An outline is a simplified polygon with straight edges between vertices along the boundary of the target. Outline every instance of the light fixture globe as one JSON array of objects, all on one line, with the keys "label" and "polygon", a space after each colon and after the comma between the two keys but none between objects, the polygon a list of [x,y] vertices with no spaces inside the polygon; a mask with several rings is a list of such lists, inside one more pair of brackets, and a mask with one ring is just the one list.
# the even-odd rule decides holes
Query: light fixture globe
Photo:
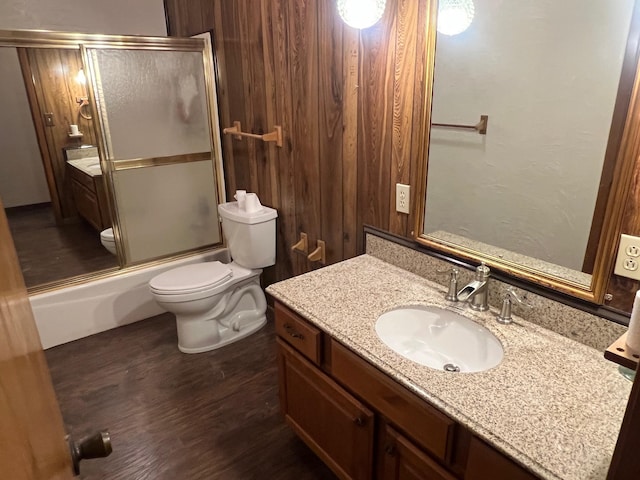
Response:
[{"label": "light fixture globe", "polygon": [[451,36],[459,34],[465,31],[471,24],[473,20],[475,11],[473,0],[439,0],[437,24],[437,31],[445,35]]},{"label": "light fixture globe", "polygon": [[336,3],[339,15],[347,25],[355,28],[362,29],[370,27],[379,21],[384,13],[386,4],[386,0],[337,0]]}]

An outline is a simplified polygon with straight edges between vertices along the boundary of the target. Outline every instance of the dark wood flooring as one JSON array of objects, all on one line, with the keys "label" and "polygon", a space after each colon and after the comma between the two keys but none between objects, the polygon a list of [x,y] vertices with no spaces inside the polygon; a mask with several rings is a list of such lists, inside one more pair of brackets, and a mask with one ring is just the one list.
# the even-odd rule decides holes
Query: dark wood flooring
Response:
[{"label": "dark wood flooring", "polygon": [[39,204],[31,206],[6,209],[6,213],[27,287],[31,287],[75,276],[116,267],[118,266],[117,258],[106,250],[100,242],[99,232],[83,221],[66,225],[56,225],[55,218],[50,204]]},{"label": "dark wood flooring", "polygon": [[165,314],[47,350],[46,355],[68,432],[76,439],[100,429],[110,430],[114,451],[109,458],[85,461],[81,465],[81,479],[151,479],[155,480],[242,479],[336,479],[334,475],[286,426],[279,412],[274,330],[272,321],[254,335],[216,351],[193,355],[178,352],[174,316]]}]

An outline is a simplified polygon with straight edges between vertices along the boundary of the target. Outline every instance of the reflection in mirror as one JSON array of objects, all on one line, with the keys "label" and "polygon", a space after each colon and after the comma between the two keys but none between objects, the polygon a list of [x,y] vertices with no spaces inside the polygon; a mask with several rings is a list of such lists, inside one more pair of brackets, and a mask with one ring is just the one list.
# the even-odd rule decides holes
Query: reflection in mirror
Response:
[{"label": "reflection in mirror", "polygon": [[[95,143],[96,137],[90,120],[82,117],[75,98],[86,96],[85,86],[76,81],[76,76],[82,65],[79,51],[69,49],[0,47],[0,131],[2,150],[0,158],[0,196],[3,202],[27,286],[32,287],[62,279],[118,267],[117,257],[105,249],[100,240],[100,231],[110,226],[104,189],[96,196],[96,186],[102,187],[101,171],[87,174],[72,172],[65,152],[71,153],[84,143]],[[71,125],[77,125],[80,135],[71,135]],[[91,154],[97,164],[97,148]],[[87,200],[79,203],[78,196]],[[99,205],[104,217],[100,219]],[[33,80],[29,85],[24,78]],[[96,209],[97,215],[90,215]]]},{"label": "reflection in mirror", "polygon": [[[220,145],[212,139],[213,128],[218,128],[216,112],[210,107],[216,102],[209,40],[115,36],[19,31],[0,31],[0,132],[3,150],[0,159],[0,197],[5,207],[27,285],[32,292],[83,281],[102,271],[166,258],[219,244],[221,237],[216,205],[224,193],[221,172]],[[89,83],[83,85],[81,69]]]},{"label": "reflection in mirror", "polygon": [[[588,287],[591,283],[590,267],[585,267],[585,256],[592,255],[599,245],[588,241],[593,222],[598,227],[603,220],[594,216],[608,142],[634,4],[633,0],[540,2],[535,0],[497,3],[491,0],[475,0],[475,15],[468,29],[456,37],[437,34],[424,229],[427,238],[445,245],[456,246]],[[474,131],[436,127],[435,123],[474,124],[481,115],[490,116],[485,136]]]}]

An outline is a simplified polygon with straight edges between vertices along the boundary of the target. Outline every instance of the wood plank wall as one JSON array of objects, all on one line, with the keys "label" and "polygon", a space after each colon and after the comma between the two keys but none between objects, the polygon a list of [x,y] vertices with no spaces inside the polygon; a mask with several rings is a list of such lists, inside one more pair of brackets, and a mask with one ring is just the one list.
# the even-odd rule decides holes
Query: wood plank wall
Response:
[{"label": "wood plank wall", "polygon": [[[55,186],[51,196],[57,219],[63,222],[77,217],[69,180],[66,175],[66,168],[63,148],[86,144],[97,145],[97,140],[92,121],[84,118],[80,114],[79,105],[75,102],[76,97],[87,96],[86,87],[76,82],[75,78],[82,65],[80,50],[44,48],[19,48],[18,50],[40,147],[48,183]],[[76,124],[84,135],[81,140],[68,137],[70,124]],[[45,126],[44,121],[44,113],[53,113],[55,126]]]},{"label": "wood plank wall", "polygon": [[223,152],[228,196],[239,188],[258,193],[263,203],[278,209],[277,266],[266,274],[269,282],[302,273],[318,266],[290,250],[301,232],[308,234],[310,249],[314,249],[319,238],[327,243],[327,263],[333,263],[356,255],[362,245],[362,225],[369,224],[408,237],[412,223],[408,216],[395,213],[395,182],[413,184],[420,128],[420,105],[424,71],[424,35],[427,4],[426,0],[388,0],[384,17],[375,27],[361,31],[351,28],[340,19],[333,1],[317,0],[166,0],[170,35],[188,36],[212,29],[218,68],[221,121],[225,127],[239,120],[244,131],[266,133],[275,125],[281,125],[284,133],[284,147],[223,137]]}]

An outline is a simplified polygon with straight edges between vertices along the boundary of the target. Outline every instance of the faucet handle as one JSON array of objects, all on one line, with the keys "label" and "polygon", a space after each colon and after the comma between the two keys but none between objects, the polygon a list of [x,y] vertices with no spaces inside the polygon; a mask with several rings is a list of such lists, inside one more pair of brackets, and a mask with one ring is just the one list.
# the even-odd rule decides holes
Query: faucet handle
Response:
[{"label": "faucet handle", "polygon": [[511,310],[512,305],[513,301],[527,308],[533,308],[533,305],[529,304],[519,297],[516,293],[515,287],[511,286],[506,289],[502,307],[500,314],[498,314],[497,319],[498,322],[504,324],[508,324],[512,323]]},{"label": "faucet handle", "polygon": [[448,291],[445,297],[446,300],[454,302],[458,301],[457,293],[458,289],[458,280],[459,270],[455,267],[450,268],[450,273],[449,286]]},{"label": "faucet handle", "polygon": [[442,275],[450,273],[454,271],[459,272],[459,271],[456,267],[452,266],[447,266],[442,269],[436,269],[435,273],[439,275]]},{"label": "faucet handle", "polygon": [[486,262],[481,262],[481,263],[476,269],[476,280],[481,281],[486,281],[490,275],[490,268],[484,263]]},{"label": "faucet handle", "polygon": [[512,286],[508,286],[506,290],[506,295],[517,302],[519,304],[528,308],[533,308],[533,305],[525,301],[525,297],[521,298],[517,295],[516,290],[516,288]]}]

